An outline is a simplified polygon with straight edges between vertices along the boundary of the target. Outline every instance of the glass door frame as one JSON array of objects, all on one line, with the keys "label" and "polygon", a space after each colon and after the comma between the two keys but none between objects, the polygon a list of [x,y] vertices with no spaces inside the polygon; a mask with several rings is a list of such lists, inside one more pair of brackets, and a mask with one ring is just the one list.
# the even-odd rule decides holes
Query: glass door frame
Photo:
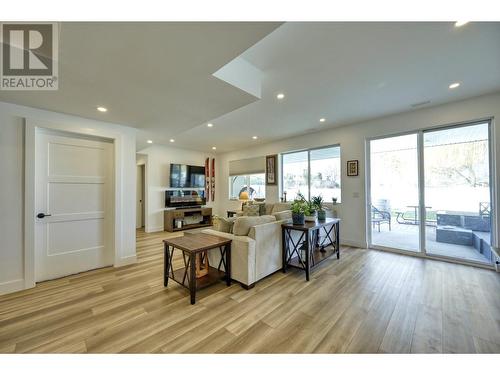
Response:
[{"label": "glass door frame", "polygon": [[[494,175],[495,165],[495,160],[493,157],[495,149],[495,144],[493,122],[493,118],[490,117],[482,119],[451,124],[435,126],[408,131],[367,138],[365,140],[365,161],[366,169],[365,173],[366,227],[366,235],[368,248],[399,253],[419,257],[449,261],[456,263],[476,266],[493,269],[495,265],[482,262],[435,254],[429,254],[426,249],[426,221],[421,218],[426,218],[425,199],[424,142],[423,144],[424,133],[434,131],[458,128],[488,123],[488,148],[490,200],[491,204],[491,219],[490,223],[491,227],[491,246],[496,248],[497,242],[497,237],[496,232],[497,224],[496,176]],[[373,244],[372,239],[371,206],[372,201],[371,192],[371,155],[370,142],[376,140],[408,135],[417,134],[417,153],[418,187],[419,197],[418,201],[419,227],[419,247],[417,251],[406,250],[378,245]]]},{"label": "glass door frame", "polygon": [[414,250],[408,250],[373,244],[372,239],[372,233],[373,229],[371,221],[371,207],[372,203],[371,194],[371,150],[370,143],[371,141],[384,139],[403,136],[413,135],[417,135],[417,172],[418,176],[417,180],[418,198],[418,213],[421,218],[422,196],[421,180],[420,177],[423,173],[421,160],[422,156],[419,150],[421,149],[420,144],[423,138],[418,130],[409,131],[389,134],[386,135],[367,138],[365,142],[365,161],[366,169],[365,167],[366,213],[366,232],[368,248],[387,251],[400,253],[415,256],[425,256],[425,252],[422,252],[425,236],[425,232],[422,231],[422,223],[419,223],[418,249]]}]

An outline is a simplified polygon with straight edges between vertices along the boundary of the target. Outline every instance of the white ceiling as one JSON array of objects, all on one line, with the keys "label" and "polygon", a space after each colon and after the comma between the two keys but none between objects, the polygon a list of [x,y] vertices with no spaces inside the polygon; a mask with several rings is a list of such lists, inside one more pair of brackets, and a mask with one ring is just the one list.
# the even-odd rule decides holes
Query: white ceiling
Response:
[{"label": "white ceiling", "polygon": [[[262,71],[262,99],[212,121],[215,127],[209,129],[203,125],[177,136],[178,143],[194,149],[203,149],[211,145],[216,146],[218,151],[227,151],[331,127],[339,126],[396,113],[413,110],[412,104],[431,101],[430,106],[462,99],[500,90],[500,23],[470,23],[457,29],[452,22],[440,23],[286,23],[240,56]],[[454,90],[448,89],[449,84],[458,81],[462,85]],[[278,92],[284,92],[286,97],[282,102],[275,99]],[[251,139],[252,134],[260,138],[256,141]],[[323,123],[318,122],[321,117],[327,120]]]},{"label": "white ceiling", "polygon": [[[175,146],[210,151],[212,146],[223,152],[321,129],[343,125],[390,114],[412,110],[411,104],[428,101],[433,105],[462,99],[500,90],[500,23],[470,23],[460,28],[448,23],[286,23],[281,26],[277,23],[62,23],[60,39],[60,90],[55,92],[22,92],[0,91],[0,100],[138,127],[138,149],[144,148],[146,139],[153,139],[156,144],[169,144],[169,138],[176,138]],[[261,99],[228,83],[239,81],[234,69],[229,69],[233,75],[226,83],[212,74],[238,57],[245,60],[261,71]],[[462,84],[457,90],[449,90],[448,85],[456,80]],[[95,110],[100,104],[110,110],[103,114]],[[286,93],[285,99],[279,102],[275,95],[280,92]],[[214,128],[207,128],[206,122],[213,122]],[[318,120],[322,117],[327,119],[322,125]],[[256,81],[245,83],[255,86]],[[257,134],[258,140],[250,139]]]},{"label": "white ceiling", "polygon": [[[0,100],[100,120],[129,125],[145,130],[141,138],[149,135],[158,142],[167,142],[172,137],[208,119],[217,117],[257,100],[257,98],[211,75],[282,24],[261,22],[235,23],[71,23],[60,23],[59,50],[59,91],[0,91]],[[107,107],[109,112],[101,113],[96,110],[97,105]]]}]

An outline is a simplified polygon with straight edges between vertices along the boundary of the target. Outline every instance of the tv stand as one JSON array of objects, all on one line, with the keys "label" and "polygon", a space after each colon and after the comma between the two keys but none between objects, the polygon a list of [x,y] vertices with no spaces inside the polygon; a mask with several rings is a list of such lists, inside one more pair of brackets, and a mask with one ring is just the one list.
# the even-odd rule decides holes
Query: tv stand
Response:
[{"label": "tv stand", "polygon": [[[188,208],[178,208],[164,211],[164,230],[170,232],[174,232],[183,230],[203,227],[207,227],[212,225],[212,208],[194,207]],[[199,215],[201,218],[200,222],[196,223],[183,224],[182,227],[177,227],[176,222],[180,221],[184,223],[189,219],[186,219],[195,215]]]}]

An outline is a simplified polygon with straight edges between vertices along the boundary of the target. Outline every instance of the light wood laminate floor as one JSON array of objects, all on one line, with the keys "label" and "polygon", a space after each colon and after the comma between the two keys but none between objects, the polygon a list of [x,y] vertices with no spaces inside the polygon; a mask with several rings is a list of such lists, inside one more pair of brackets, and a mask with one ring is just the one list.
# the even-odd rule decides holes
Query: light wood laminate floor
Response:
[{"label": "light wood laminate floor", "polygon": [[163,253],[161,240],[174,235],[163,232],[152,234],[138,233],[138,263],[127,267],[101,269],[38,284],[36,288],[0,297],[0,353],[52,352],[137,353],[345,353],[500,353],[500,276],[493,271],[365,249],[343,248],[340,261],[334,257],[324,262],[312,275],[311,281],[306,283],[304,273],[294,270],[286,274],[278,272],[256,284],[255,288],[247,291],[235,283],[229,288],[221,283],[198,293],[196,306],[190,305],[187,290],[172,282],[164,289],[162,282]]}]

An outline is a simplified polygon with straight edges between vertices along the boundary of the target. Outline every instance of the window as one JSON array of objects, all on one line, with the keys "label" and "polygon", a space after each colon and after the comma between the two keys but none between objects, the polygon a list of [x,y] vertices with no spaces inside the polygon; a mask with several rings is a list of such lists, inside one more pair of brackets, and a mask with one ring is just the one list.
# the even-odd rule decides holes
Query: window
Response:
[{"label": "window", "polygon": [[238,199],[241,192],[248,191],[250,199],[261,198],[265,198],[265,173],[260,173],[258,174],[238,175],[229,177],[229,185],[230,199]]},{"label": "window", "polygon": [[283,182],[282,184],[283,190],[287,195],[290,201],[300,193],[307,197],[309,194],[308,171],[308,151],[294,153],[284,154],[282,158],[283,172]]},{"label": "window", "polygon": [[304,195],[308,200],[312,196],[321,195],[325,202],[331,202],[332,198],[337,198],[337,202],[340,202],[341,191],[340,190],[340,177],[341,173],[340,154],[340,146],[332,146],[332,147],[282,154],[282,186],[283,192],[286,192],[288,200],[292,200],[300,193]]}]

